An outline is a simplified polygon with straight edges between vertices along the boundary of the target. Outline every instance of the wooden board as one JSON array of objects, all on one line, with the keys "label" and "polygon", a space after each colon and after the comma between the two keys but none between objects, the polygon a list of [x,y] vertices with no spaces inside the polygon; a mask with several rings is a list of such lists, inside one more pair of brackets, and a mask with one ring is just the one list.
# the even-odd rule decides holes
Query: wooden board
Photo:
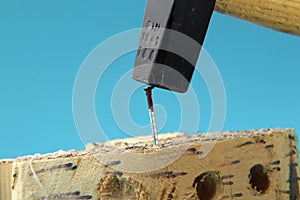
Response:
[{"label": "wooden board", "polygon": [[142,200],[175,199],[229,200],[233,199],[262,200],[295,200],[299,199],[299,176],[295,135],[292,129],[267,130],[234,132],[227,132],[219,134],[196,135],[191,137],[181,134],[175,134],[159,135],[161,147],[153,147],[149,137],[117,140],[102,144],[87,144],[87,150],[78,152],[77,151],[61,152],[45,155],[38,155],[15,159],[12,167],[10,187],[1,185],[0,191],[11,192],[13,200],[24,199],[40,200],[45,199],[49,200],[86,199],[104,200],[109,199],[138,199]]}]

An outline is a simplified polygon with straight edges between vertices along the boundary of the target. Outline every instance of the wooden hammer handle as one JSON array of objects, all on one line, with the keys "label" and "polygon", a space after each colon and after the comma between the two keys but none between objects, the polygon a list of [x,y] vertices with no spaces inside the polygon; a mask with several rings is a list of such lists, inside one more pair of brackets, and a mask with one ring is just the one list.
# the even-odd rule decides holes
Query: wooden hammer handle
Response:
[{"label": "wooden hammer handle", "polygon": [[282,32],[300,36],[300,0],[217,0],[215,8],[216,11],[254,23],[263,26]]}]

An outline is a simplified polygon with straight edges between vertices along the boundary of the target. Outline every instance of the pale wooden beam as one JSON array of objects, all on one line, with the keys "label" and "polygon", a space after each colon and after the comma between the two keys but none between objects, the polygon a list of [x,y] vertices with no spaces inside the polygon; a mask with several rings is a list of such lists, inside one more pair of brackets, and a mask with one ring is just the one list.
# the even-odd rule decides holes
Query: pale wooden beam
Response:
[{"label": "pale wooden beam", "polygon": [[263,26],[279,31],[287,33],[296,35],[300,36],[300,0],[217,0],[215,8],[216,11],[257,24]]},{"label": "pale wooden beam", "polygon": [[9,160],[1,161],[0,159],[0,200],[10,200],[11,198],[11,181],[13,177],[12,176],[12,165],[13,161]]},{"label": "pale wooden beam", "polygon": [[[29,156],[16,159],[3,175],[3,166],[7,168],[3,160],[0,165],[1,177],[1,194],[12,194],[12,200],[42,200],[93,199],[97,200],[120,199],[138,199],[142,200],[171,199],[193,199],[218,200],[243,199],[252,200],[261,199],[292,200],[299,199],[299,176],[295,134],[292,129],[271,129],[267,130],[234,132],[227,132],[219,134],[197,135],[192,137],[179,134],[159,135],[161,147],[152,147],[151,137],[117,140],[104,144],[90,144],[85,151],[58,152],[53,154]],[[208,146],[212,142],[216,142],[215,146]],[[4,185],[3,181],[8,181]]]}]

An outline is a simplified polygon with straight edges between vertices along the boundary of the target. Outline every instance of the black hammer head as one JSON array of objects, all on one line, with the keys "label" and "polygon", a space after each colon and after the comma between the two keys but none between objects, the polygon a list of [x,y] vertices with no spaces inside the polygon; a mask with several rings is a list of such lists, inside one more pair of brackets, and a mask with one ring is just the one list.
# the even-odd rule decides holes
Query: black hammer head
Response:
[{"label": "black hammer head", "polygon": [[138,81],[154,86],[182,93],[187,91],[201,49],[215,4],[215,0],[147,0],[147,4],[143,24],[143,28],[141,32],[132,78]]}]

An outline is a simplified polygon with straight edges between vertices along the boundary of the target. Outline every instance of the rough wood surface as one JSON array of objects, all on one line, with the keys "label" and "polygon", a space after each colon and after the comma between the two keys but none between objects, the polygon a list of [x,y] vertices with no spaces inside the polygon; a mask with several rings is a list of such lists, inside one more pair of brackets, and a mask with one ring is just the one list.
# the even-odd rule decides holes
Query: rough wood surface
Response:
[{"label": "rough wood surface", "polygon": [[242,19],[251,22],[279,31],[296,35],[300,36],[300,0],[217,0],[215,8],[216,11]]},{"label": "rough wood surface", "polygon": [[[97,200],[120,199],[138,199],[142,200],[175,199],[228,200],[233,199],[260,200],[295,200],[299,199],[299,180],[296,144],[294,131],[290,129],[269,130],[234,132],[228,132],[220,134],[197,135],[192,137],[180,134],[160,135],[161,148],[152,147],[150,138],[138,138],[117,140],[104,144],[93,144],[87,145],[87,150],[78,152],[77,151],[61,152],[45,155],[30,156],[16,159],[13,164],[11,176],[11,183],[6,183],[11,186],[13,200],[42,200],[93,199]],[[217,142],[211,151],[203,146]]]}]

